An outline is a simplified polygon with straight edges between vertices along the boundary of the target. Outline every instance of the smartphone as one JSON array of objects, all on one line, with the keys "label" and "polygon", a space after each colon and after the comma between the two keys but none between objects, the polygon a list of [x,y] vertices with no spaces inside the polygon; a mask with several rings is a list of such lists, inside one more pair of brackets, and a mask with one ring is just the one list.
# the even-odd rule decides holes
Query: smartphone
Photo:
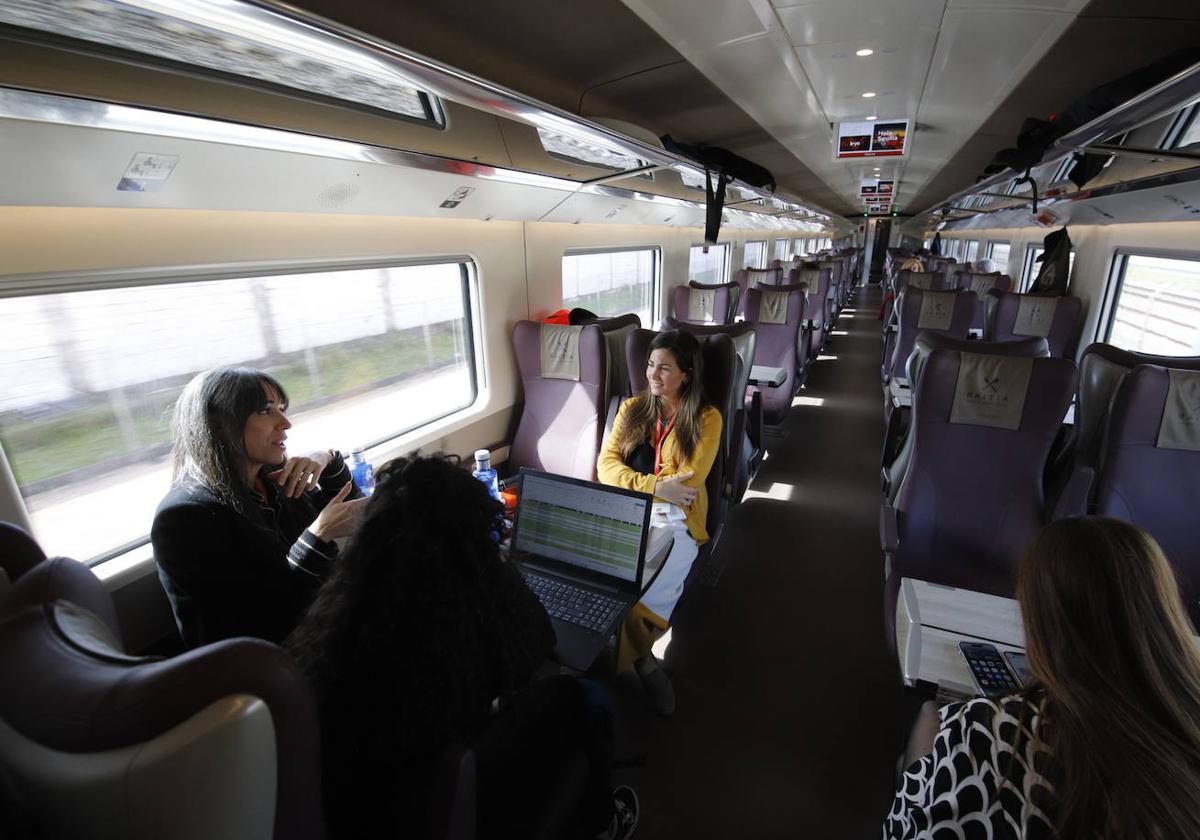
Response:
[{"label": "smartphone", "polygon": [[985,697],[997,697],[1020,690],[1020,683],[994,645],[983,643],[959,642],[959,649],[966,661],[978,692]]},{"label": "smartphone", "polygon": [[1012,651],[1007,651],[1003,654],[1011,669],[1015,674],[1022,687],[1028,687],[1036,680],[1029,665],[1028,657],[1023,653]]}]

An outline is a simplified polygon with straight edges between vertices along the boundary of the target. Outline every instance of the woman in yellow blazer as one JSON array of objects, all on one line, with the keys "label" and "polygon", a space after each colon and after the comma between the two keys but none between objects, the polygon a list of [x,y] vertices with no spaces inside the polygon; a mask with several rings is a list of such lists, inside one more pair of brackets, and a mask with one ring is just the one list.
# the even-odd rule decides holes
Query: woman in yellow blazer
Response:
[{"label": "woman in yellow blazer", "polygon": [[705,526],[708,506],[705,483],[719,448],[722,425],[721,413],[706,402],[701,348],[695,337],[681,330],[660,332],[651,343],[647,367],[648,391],[623,403],[598,458],[597,475],[603,483],[650,493],[656,497],[656,517],[661,512],[674,530],[674,544],[657,578],[625,621],[618,638],[618,671],[624,671],[633,665],[649,691],[660,714],[671,714],[675,704],[673,686],[651,651],[652,643],[668,629],[670,618],[700,545],[710,539]]}]

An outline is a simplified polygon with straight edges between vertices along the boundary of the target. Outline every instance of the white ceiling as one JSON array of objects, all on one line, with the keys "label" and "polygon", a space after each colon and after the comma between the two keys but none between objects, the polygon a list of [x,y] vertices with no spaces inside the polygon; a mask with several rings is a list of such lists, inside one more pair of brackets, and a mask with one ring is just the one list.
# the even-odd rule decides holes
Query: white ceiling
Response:
[{"label": "white ceiling", "polygon": [[[1088,0],[622,0],[625,4],[851,205],[857,206],[861,179],[875,175],[898,178],[896,205],[904,212],[925,210],[907,205],[971,137],[1074,20]],[[908,155],[903,158],[845,161],[835,160],[831,123],[868,117],[911,119]],[[875,50],[868,58],[854,55],[862,47]],[[1012,143],[1015,137],[998,137],[997,147]],[[869,100],[861,96],[867,91],[878,94]]]}]

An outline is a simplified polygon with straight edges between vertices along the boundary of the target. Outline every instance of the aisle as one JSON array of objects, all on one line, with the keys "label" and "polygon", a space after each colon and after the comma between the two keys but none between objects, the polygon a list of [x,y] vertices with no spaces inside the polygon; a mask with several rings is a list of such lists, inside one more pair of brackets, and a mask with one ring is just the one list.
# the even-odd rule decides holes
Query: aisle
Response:
[{"label": "aisle", "polygon": [[617,685],[621,755],[645,753],[646,767],[622,771],[619,778],[636,786],[644,806],[639,838],[876,838],[893,790],[893,767],[907,706],[882,631],[882,557],[878,542],[879,456],[883,427],[879,373],[879,289],[860,292],[843,313],[826,354],[815,366],[743,504],[734,508],[714,558],[725,567],[717,587],[697,586],[678,610],[666,661],[677,688],[678,710],[672,719],[657,718],[642,709],[628,684]]}]

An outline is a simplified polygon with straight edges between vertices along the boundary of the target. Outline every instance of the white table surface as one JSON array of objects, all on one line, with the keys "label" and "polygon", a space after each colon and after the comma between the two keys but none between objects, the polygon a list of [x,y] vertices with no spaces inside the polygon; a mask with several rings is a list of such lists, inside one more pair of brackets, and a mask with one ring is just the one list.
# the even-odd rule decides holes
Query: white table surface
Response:
[{"label": "white table surface", "polygon": [[1001,651],[1024,652],[1023,628],[1018,603],[1012,599],[905,578],[901,583],[896,615],[897,650],[905,684],[914,685],[918,680],[937,684],[951,691],[971,695],[975,694],[970,672],[958,648],[959,641],[991,643]]},{"label": "white table surface", "polygon": [[783,383],[786,378],[786,372],[784,368],[759,365],[752,365],[749,378],[752,383],[759,384],[765,384],[771,387],[778,387]]}]

